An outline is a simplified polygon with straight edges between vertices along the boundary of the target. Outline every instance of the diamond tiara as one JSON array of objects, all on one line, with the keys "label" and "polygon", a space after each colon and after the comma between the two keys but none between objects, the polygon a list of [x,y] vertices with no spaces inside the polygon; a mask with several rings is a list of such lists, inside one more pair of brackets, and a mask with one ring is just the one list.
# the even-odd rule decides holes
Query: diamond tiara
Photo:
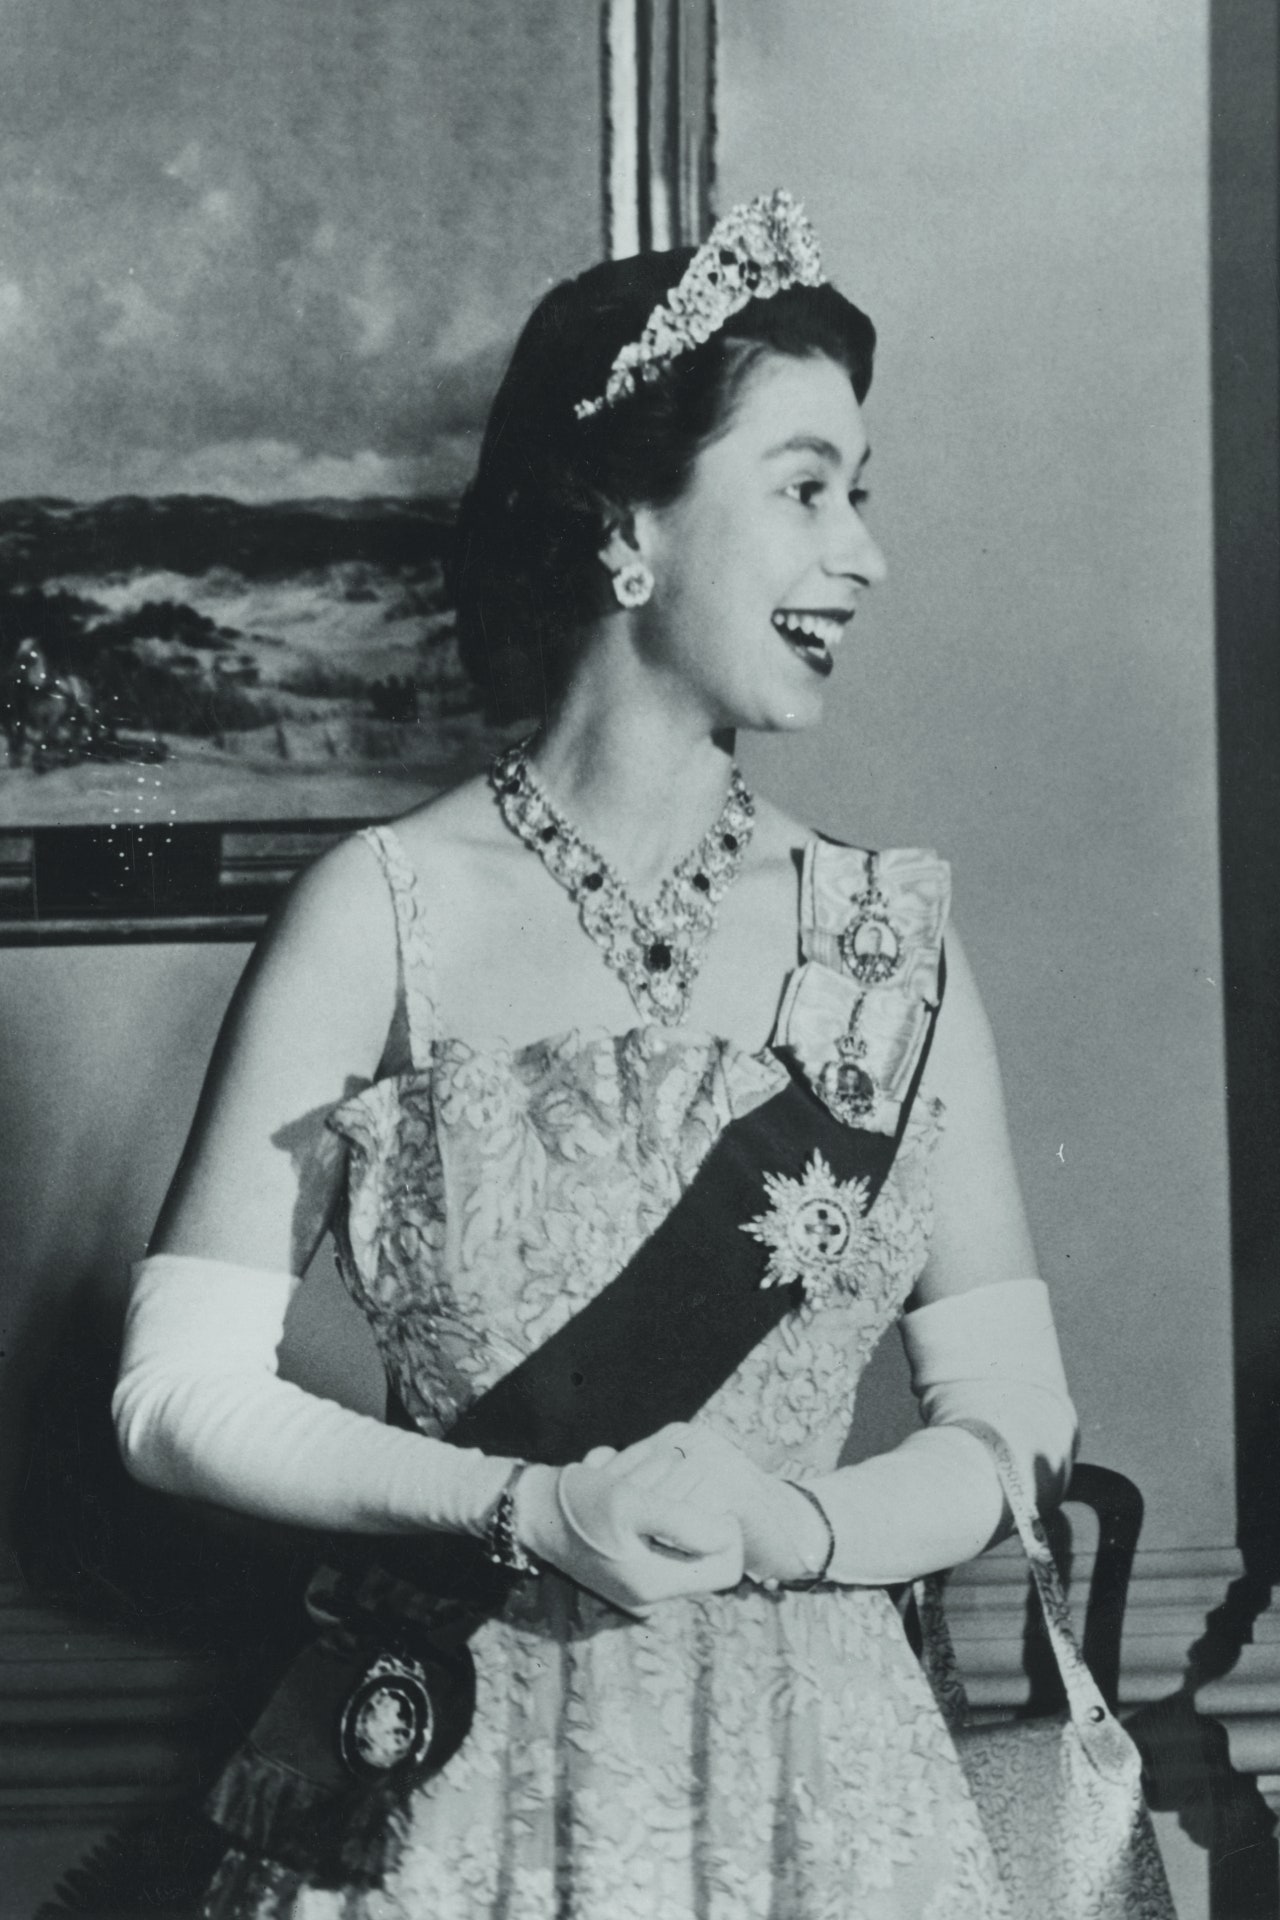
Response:
[{"label": "diamond tiara", "polygon": [[639,339],[624,346],[613,361],[603,395],[576,403],[576,418],[588,419],[633,393],[639,383],[655,380],[675,358],[705,342],[753,300],[765,299],[796,285],[815,287],[826,284],[816,235],[800,204],[783,189],[736,207],[719,220],[664,303],[653,310]]}]

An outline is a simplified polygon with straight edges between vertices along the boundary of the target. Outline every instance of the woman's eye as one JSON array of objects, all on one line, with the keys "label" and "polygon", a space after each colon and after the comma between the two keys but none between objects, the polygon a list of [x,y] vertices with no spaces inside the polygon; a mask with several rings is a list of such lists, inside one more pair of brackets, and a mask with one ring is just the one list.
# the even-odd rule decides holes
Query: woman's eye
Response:
[{"label": "woman's eye", "polygon": [[824,489],[824,482],[816,479],[804,479],[791,482],[784,490],[788,497],[795,498],[802,506],[811,506]]},{"label": "woman's eye", "polygon": [[850,503],[859,514],[869,501],[871,496],[868,488],[854,488],[849,495]]}]

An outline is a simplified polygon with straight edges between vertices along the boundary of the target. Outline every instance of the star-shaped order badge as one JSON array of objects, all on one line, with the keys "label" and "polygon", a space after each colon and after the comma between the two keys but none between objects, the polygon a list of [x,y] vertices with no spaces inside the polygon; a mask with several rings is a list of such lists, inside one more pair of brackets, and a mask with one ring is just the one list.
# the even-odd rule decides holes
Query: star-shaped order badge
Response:
[{"label": "star-shaped order badge", "polygon": [[809,1303],[826,1304],[838,1288],[857,1294],[856,1263],[869,1232],[864,1215],[869,1191],[866,1180],[839,1181],[816,1149],[800,1180],[766,1172],[763,1181],[771,1204],[768,1212],[742,1225],[742,1229],[771,1249],[762,1283],[764,1287],[800,1284]]}]

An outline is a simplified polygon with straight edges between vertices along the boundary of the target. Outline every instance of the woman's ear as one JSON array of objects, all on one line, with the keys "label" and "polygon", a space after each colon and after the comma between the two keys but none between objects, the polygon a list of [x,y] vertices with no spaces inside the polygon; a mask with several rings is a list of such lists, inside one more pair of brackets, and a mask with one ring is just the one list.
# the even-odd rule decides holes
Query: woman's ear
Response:
[{"label": "woman's ear", "polygon": [[611,575],[642,558],[637,538],[634,515],[626,513],[607,522],[605,537],[598,554],[601,563]]},{"label": "woman's ear", "polygon": [[633,515],[629,514],[609,524],[604,541],[599,550],[599,560],[608,573],[614,597],[619,607],[626,611],[633,611],[645,605],[652,595],[655,583],[653,573],[645,559]]}]

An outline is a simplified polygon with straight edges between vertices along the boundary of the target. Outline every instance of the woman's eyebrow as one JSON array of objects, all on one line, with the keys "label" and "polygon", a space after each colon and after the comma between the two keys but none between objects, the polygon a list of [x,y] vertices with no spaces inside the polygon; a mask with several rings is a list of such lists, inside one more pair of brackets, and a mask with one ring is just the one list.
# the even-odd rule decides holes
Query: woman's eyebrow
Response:
[{"label": "woman's eyebrow", "polygon": [[[800,432],[766,451],[765,458],[772,459],[798,452],[809,452],[833,465],[841,465],[843,457],[839,448],[833,442],[820,435]],[[861,471],[869,459],[871,450],[868,445],[857,464],[857,471]]]}]

